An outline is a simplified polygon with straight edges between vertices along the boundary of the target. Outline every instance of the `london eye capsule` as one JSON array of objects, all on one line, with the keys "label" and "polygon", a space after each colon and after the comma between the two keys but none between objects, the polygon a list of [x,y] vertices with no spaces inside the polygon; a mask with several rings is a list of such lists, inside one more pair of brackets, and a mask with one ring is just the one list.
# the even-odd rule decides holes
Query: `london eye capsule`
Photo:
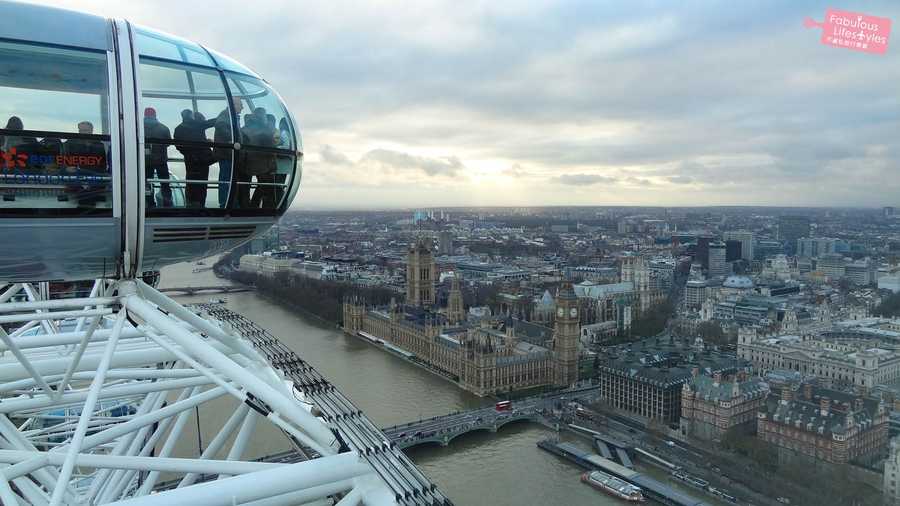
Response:
[{"label": "london eye capsule", "polygon": [[168,264],[200,258],[227,250],[265,232],[287,210],[299,187],[302,152],[296,125],[280,97],[260,76],[230,58],[195,43],[130,23],[56,8],[0,1],[3,25],[0,29],[0,281],[78,280],[105,277],[133,277]]}]

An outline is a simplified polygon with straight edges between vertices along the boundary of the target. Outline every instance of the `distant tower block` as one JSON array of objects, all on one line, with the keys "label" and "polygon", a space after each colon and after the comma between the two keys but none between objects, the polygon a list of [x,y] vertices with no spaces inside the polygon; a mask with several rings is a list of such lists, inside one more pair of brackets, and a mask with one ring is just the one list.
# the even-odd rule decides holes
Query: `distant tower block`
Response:
[{"label": "distant tower block", "polygon": [[447,314],[448,322],[452,325],[457,325],[464,322],[466,318],[462,293],[460,289],[459,279],[458,276],[453,276],[451,283],[451,287],[448,298]]},{"label": "distant tower block", "polygon": [[411,246],[408,252],[407,269],[407,291],[406,300],[407,304],[415,306],[432,306],[435,302],[435,291],[434,284],[436,276],[436,269],[429,239],[418,238]]},{"label": "distant tower block", "polygon": [[445,230],[438,233],[438,251],[439,255],[452,255],[454,251],[453,238],[453,234],[449,231]]},{"label": "distant tower block", "polygon": [[578,300],[570,283],[564,283],[560,289],[556,299],[557,311],[554,332],[554,358],[556,370],[556,383],[560,386],[569,386],[578,380],[578,347],[580,334]]}]

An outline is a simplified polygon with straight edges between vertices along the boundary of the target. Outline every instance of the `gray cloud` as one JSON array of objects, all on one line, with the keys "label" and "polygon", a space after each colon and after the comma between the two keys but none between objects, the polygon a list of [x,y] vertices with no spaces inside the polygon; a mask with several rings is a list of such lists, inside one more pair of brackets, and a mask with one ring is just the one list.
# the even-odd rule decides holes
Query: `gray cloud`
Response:
[{"label": "gray cloud", "polygon": [[320,148],[320,154],[324,162],[334,165],[352,165],[353,163],[351,159],[330,145],[326,144]]},{"label": "gray cloud", "polygon": [[695,181],[690,176],[682,175],[677,175],[675,176],[669,176],[667,181],[677,184],[689,184]]},{"label": "gray cloud", "polygon": [[361,164],[374,162],[389,170],[417,170],[429,176],[456,176],[466,168],[457,157],[453,156],[442,158],[431,158],[411,155],[407,153],[384,149],[376,149],[368,152],[360,159]]},{"label": "gray cloud", "polygon": [[519,178],[523,178],[533,175],[519,164],[514,164],[514,165],[504,170],[503,174],[510,177],[518,179]]},{"label": "gray cloud", "polygon": [[653,184],[652,181],[642,178],[632,177],[630,177],[626,179],[627,182],[634,185],[645,186],[650,186]]},{"label": "gray cloud", "polygon": [[577,174],[565,174],[551,178],[551,181],[559,184],[577,186],[588,186],[602,183],[603,184],[613,184],[617,182],[616,178],[594,174],[588,174],[581,173]]}]

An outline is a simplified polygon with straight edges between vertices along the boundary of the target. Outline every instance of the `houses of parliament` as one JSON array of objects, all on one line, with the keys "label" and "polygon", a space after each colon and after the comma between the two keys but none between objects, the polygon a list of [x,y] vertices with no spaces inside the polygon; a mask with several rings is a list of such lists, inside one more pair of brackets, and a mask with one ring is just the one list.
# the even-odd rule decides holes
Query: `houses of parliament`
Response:
[{"label": "houses of parliament", "polygon": [[343,305],[344,331],[398,350],[408,357],[453,379],[463,388],[482,396],[540,387],[566,387],[578,380],[579,306],[572,286],[564,283],[556,297],[557,317],[553,328],[511,318],[485,319],[475,322],[468,322],[458,277],[452,278],[447,307],[436,308],[435,286],[437,274],[430,244],[420,239],[411,244],[408,253],[405,304],[392,303],[387,306],[373,307],[358,299],[347,299]]}]

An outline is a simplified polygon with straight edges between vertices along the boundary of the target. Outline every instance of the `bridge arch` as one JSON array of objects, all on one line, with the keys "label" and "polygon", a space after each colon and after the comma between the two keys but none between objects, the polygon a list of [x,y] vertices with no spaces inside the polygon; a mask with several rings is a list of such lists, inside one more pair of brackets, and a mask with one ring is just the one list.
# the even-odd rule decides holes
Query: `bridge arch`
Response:
[{"label": "bridge arch", "polygon": [[474,427],[464,431],[460,431],[453,434],[449,436],[447,440],[448,444],[454,440],[462,436],[469,435],[478,432],[487,432],[489,433],[494,432],[493,426],[487,425],[482,426]]},{"label": "bridge arch", "polygon": [[510,424],[520,422],[533,423],[537,423],[534,416],[526,415],[515,417],[506,419],[497,424],[497,428],[498,430],[503,427]]},{"label": "bridge arch", "polygon": [[459,437],[465,435],[483,431],[488,432],[497,432],[502,428],[510,424],[527,423],[538,423],[535,415],[527,414],[512,417],[471,426],[465,429],[443,434],[439,433],[431,435],[415,440],[397,442],[398,446],[404,449],[430,444],[437,444],[442,446],[446,446]]},{"label": "bridge arch", "polygon": [[435,437],[435,438],[418,439],[418,440],[403,442],[398,442],[397,445],[400,449],[405,450],[411,448],[417,447],[432,446],[437,446],[441,447],[446,446],[443,441],[443,440]]}]

